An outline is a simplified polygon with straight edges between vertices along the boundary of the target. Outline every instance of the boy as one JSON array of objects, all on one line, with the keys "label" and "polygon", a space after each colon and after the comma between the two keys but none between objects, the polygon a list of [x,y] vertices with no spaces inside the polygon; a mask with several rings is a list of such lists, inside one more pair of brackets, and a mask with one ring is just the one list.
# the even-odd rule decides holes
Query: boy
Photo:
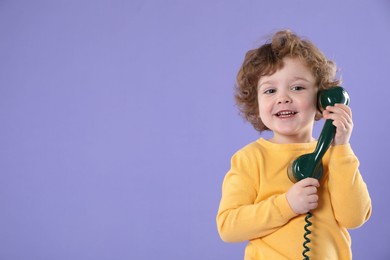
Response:
[{"label": "boy", "polygon": [[[359,161],[352,151],[349,141],[353,126],[351,108],[341,104],[327,107],[322,116],[316,107],[316,97],[319,90],[339,85],[340,81],[335,78],[336,71],[335,64],[324,56],[322,52],[309,41],[301,38],[289,31],[279,31],[272,38],[271,42],[247,53],[238,74],[235,98],[241,113],[259,132],[266,130],[272,131],[273,136],[268,140],[261,138],[241,149],[233,155],[230,168],[223,182],[221,202],[217,216],[217,225],[220,236],[226,242],[236,242],[249,241],[245,251],[245,259],[302,259],[302,247],[306,212],[313,212],[309,246],[311,250],[307,254],[314,259],[352,259],[351,240],[347,229],[360,227],[369,219],[371,212],[371,202],[367,188],[359,172]],[[312,136],[314,121],[321,118],[332,119],[336,129],[336,134],[332,145],[322,159],[323,167],[323,176],[319,181],[313,178],[307,178],[293,184],[287,176],[287,166],[300,155],[313,152],[317,142]]]}]

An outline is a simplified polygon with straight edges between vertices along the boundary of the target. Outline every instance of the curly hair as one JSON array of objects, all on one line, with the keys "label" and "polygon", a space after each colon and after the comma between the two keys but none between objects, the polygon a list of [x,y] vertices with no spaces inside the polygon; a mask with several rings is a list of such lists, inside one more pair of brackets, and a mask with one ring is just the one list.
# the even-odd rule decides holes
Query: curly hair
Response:
[{"label": "curly hair", "polygon": [[[341,84],[341,80],[336,78],[336,66],[334,62],[327,59],[323,53],[309,40],[301,38],[295,34],[288,30],[283,30],[275,33],[269,42],[256,49],[250,50],[246,53],[245,58],[236,78],[237,80],[235,88],[235,98],[236,104],[240,111],[240,113],[246,120],[250,122],[257,131],[261,132],[265,130],[269,130],[264,124],[259,116],[258,91],[258,83],[261,77],[271,75],[284,66],[283,58],[287,57],[294,58],[298,58],[304,61],[315,77],[315,83],[319,90],[326,89]],[[321,117],[316,118],[318,121]]]}]

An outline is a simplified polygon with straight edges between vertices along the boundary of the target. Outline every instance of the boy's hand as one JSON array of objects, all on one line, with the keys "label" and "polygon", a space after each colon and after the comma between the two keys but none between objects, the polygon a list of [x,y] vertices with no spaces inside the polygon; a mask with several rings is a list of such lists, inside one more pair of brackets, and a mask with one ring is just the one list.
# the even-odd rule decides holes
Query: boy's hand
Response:
[{"label": "boy's hand", "polygon": [[326,119],[333,119],[333,124],[336,128],[336,132],[334,140],[332,145],[340,145],[349,143],[352,132],[353,127],[352,114],[351,108],[343,104],[335,104],[335,106],[328,106],[324,112],[323,110],[323,117]]},{"label": "boy's hand", "polygon": [[317,190],[319,186],[319,180],[312,178],[306,178],[296,183],[287,191],[286,196],[288,202],[293,211],[297,214],[304,214],[314,209],[318,206],[318,199]]}]

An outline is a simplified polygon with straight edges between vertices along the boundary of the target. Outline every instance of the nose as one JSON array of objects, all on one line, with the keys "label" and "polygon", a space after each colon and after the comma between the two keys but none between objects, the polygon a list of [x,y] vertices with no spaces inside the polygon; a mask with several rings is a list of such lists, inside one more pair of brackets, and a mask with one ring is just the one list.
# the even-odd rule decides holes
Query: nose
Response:
[{"label": "nose", "polygon": [[292,101],[292,100],[288,94],[286,93],[280,93],[280,94],[277,99],[277,103],[280,104],[284,104],[291,103]]}]

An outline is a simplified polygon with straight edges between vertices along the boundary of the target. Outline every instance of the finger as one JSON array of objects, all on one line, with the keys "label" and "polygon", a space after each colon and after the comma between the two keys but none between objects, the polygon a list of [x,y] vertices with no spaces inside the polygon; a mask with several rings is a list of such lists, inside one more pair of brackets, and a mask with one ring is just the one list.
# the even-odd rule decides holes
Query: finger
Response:
[{"label": "finger", "polygon": [[319,196],[315,194],[310,196],[309,196],[307,201],[310,203],[317,203],[318,202]]},{"label": "finger", "polygon": [[350,117],[352,118],[352,110],[349,106],[342,104],[337,103],[336,105],[335,103],[335,107],[339,108],[346,112],[349,116]]},{"label": "finger", "polygon": [[318,203],[310,203],[308,206],[309,209],[312,210],[318,207]]},{"label": "finger", "polygon": [[324,111],[326,116],[330,119],[336,120],[338,118],[346,118],[344,119],[348,122],[352,122],[352,112],[350,108],[350,107],[347,106],[342,104],[335,104],[335,106],[330,106],[326,107],[326,110]]},{"label": "finger", "polygon": [[317,194],[317,187],[315,186],[307,186],[309,187],[305,187],[304,190],[304,194],[308,196],[311,196]]},{"label": "finger", "polygon": [[342,120],[334,120],[332,124],[336,127],[338,132],[344,132],[346,133],[351,128],[350,124],[349,124],[346,122]]},{"label": "finger", "polygon": [[339,122],[348,128],[348,125],[353,125],[352,119],[349,116],[345,111],[341,112],[339,111],[336,113],[330,112],[324,113],[324,118],[333,120],[335,122],[334,125],[337,126],[338,122]]},{"label": "finger", "polygon": [[317,179],[313,178],[306,178],[302,180],[298,183],[302,186],[300,187],[305,187],[312,186],[319,187],[319,181]]},{"label": "finger", "polygon": [[327,106],[325,111],[323,112],[329,112],[325,114],[335,115],[340,115],[338,114],[346,115],[347,117],[348,113],[348,112],[337,106]]}]

